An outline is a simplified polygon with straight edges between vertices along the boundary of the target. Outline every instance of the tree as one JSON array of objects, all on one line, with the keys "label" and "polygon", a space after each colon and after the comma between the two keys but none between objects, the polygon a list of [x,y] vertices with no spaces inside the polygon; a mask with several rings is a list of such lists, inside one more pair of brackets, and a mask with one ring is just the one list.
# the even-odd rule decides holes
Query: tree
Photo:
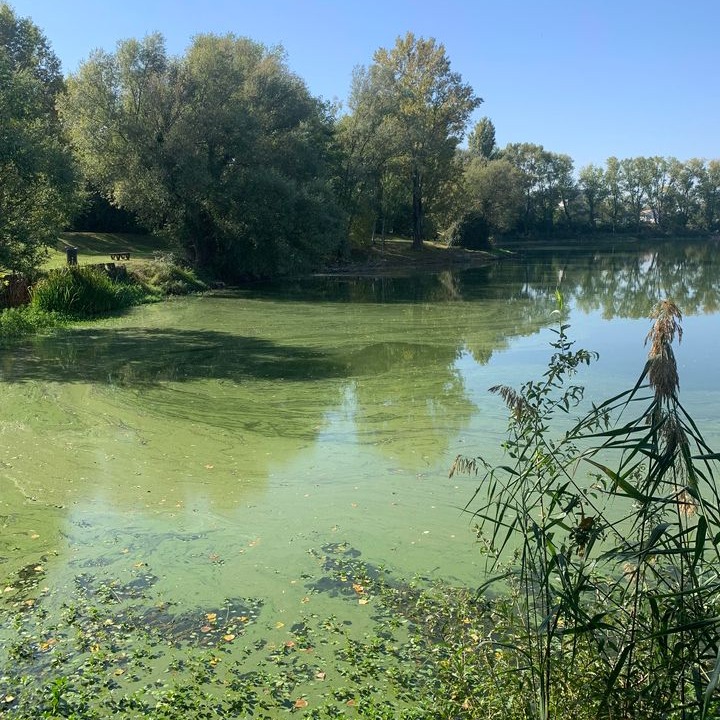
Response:
[{"label": "tree", "polygon": [[10,271],[30,272],[42,261],[48,246],[56,242],[58,235],[73,214],[77,204],[76,177],[70,152],[63,141],[55,110],[55,99],[63,83],[59,63],[39,29],[27,19],[18,19],[8,5],[0,3],[0,179],[0,267]]},{"label": "tree", "polygon": [[413,248],[422,248],[424,216],[437,199],[442,185],[452,174],[455,168],[455,152],[464,134],[470,114],[482,101],[462,79],[459,73],[452,71],[444,47],[433,39],[416,38],[411,32],[398,40],[391,50],[381,48],[375,54],[373,63],[368,70],[367,91],[358,100],[354,112],[364,114],[371,126],[393,138],[392,146],[386,149],[386,159],[394,165],[403,178],[412,209]]},{"label": "tree", "polygon": [[702,224],[703,229],[707,231],[717,231],[720,225],[720,160],[712,160],[708,162],[700,173],[698,184],[698,193],[700,197],[701,206]]},{"label": "tree", "polygon": [[264,276],[316,265],[339,247],[341,215],[330,186],[335,170],[330,149],[332,121],[328,108],[310,95],[303,81],[287,68],[282,51],[231,35],[197,35],[184,57],[168,58],[161,35],[120,42],[115,55],[97,51],[68,82],[68,92],[60,104],[61,115],[90,179],[113,203],[137,214],[145,226],[170,237],[193,262],[231,280],[247,275]]},{"label": "tree", "polygon": [[465,184],[470,206],[481,214],[485,220],[491,234],[508,232],[515,229],[519,224],[523,209],[523,179],[518,169],[507,160],[501,159],[486,162],[478,158],[472,158],[465,171]]},{"label": "tree", "polygon": [[588,225],[591,231],[595,229],[599,213],[599,208],[607,196],[608,192],[602,168],[590,164],[580,169],[578,184],[586,205],[587,211],[587,219]]},{"label": "tree", "polygon": [[616,232],[622,220],[623,198],[621,162],[618,158],[612,156],[606,160],[606,166],[604,176],[605,185],[607,190],[611,225],[613,234]]},{"label": "tree", "polygon": [[475,125],[468,138],[468,149],[471,156],[491,160],[497,152],[495,127],[492,121],[487,117],[482,117]]},{"label": "tree", "polygon": [[362,67],[354,71],[349,103],[350,113],[340,118],[336,127],[336,136],[339,142],[342,158],[342,170],[340,186],[340,195],[348,216],[349,236],[363,240],[375,236],[378,229],[383,239],[388,222],[403,204],[402,183],[398,181],[400,173],[395,156],[396,141],[391,124],[382,122],[383,113],[374,106],[381,100],[373,94],[368,71]]},{"label": "tree", "polygon": [[645,158],[640,157],[636,158],[627,158],[620,161],[620,181],[624,199],[631,219],[636,232],[640,232],[642,219],[642,212],[647,201],[646,188],[648,184],[647,177],[647,169]]},{"label": "tree", "polygon": [[572,223],[570,211],[570,203],[576,192],[573,176],[573,161],[568,155],[546,151],[543,146],[529,143],[513,143],[506,146],[500,153],[500,157],[512,164],[520,172],[524,200],[523,226],[527,234],[537,231],[552,234],[554,227],[556,214],[560,208],[568,225]]}]

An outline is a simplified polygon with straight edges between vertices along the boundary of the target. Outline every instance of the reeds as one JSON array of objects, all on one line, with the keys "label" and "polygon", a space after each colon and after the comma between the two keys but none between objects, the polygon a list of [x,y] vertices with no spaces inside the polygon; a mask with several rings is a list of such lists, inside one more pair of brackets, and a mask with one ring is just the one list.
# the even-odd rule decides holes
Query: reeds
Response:
[{"label": "reeds", "polygon": [[[468,506],[492,549],[487,586],[499,579],[509,588],[514,607],[503,644],[516,652],[518,670],[530,694],[528,715],[544,720],[579,715],[567,687],[592,687],[593,707],[582,707],[583,716],[602,718],[709,718],[720,710],[716,690],[720,674],[720,503],[712,472],[717,458],[678,399],[680,382],[672,344],[682,338],[681,311],[672,301],[663,301],[653,310],[647,364],[638,382],[630,389],[596,405],[567,432],[553,433],[554,413],[578,407],[583,390],[570,382],[578,366],[592,359],[585,350],[574,351],[562,324],[552,345],[555,351],[541,382],[529,382],[517,391],[502,386],[490,389],[504,399],[510,411],[509,433],[504,446],[508,461],[492,468],[481,458],[455,460],[455,471],[488,470]],[[567,675],[567,655],[578,658],[572,679]],[[592,649],[592,671],[583,668]]]}]

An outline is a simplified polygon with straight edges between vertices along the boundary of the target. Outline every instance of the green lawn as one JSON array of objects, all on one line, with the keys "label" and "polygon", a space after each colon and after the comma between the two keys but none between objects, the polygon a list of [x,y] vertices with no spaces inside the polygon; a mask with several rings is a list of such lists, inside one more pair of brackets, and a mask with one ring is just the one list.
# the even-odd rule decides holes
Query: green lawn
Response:
[{"label": "green lawn", "polygon": [[131,252],[130,261],[119,261],[132,266],[134,261],[145,261],[153,259],[155,253],[169,250],[168,245],[154,236],[148,235],[78,232],[62,233],[55,247],[50,250],[49,258],[43,266],[47,269],[61,267],[66,264],[66,247],[78,247],[78,265],[102,262],[113,262],[109,255],[115,252]]}]

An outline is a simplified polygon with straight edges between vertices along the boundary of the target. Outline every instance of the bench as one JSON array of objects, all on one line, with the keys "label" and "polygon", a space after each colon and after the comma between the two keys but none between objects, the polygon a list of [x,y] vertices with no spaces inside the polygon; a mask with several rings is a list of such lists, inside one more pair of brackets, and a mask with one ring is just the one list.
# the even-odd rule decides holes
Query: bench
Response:
[{"label": "bench", "polygon": [[109,253],[112,260],[130,260],[130,251],[119,251]]}]

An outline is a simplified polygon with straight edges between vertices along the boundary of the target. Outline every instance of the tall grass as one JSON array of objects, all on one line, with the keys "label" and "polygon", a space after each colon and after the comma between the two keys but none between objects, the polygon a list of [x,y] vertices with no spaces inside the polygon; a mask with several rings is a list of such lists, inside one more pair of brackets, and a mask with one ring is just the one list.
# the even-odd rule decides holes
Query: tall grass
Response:
[{"label": "tall grass", "polygon": [[564,323],[555,331],[554,352],[542,380],[529,382],[517,390],[504,386],[494,388],[511,410],[504,463],[493,467],[481,457],[457,459],[452,471],[482,474],[483,480],[467,508],[476,518],[490,555],[488,587],[500,581],[507,592],[491,636],[495,647],[507,657],[504,668],[520,683],[524,706],[520,716],[548,720],[552,717],[633,718],[715,718],[720,708],[716,694],[720,668],[720,501],[712,473],[718,455],[712,452],[678,398],[679,379],[672,345],[682,334],[680,310],[667,300],[657,306],[648,338],[650,352],[642,375],[631,388],[592,408],[566,432],[554,433],[556,418],[575,412],[583,398],[582,386],[572,384],[576,371],[596,358],[586,350],[575,350]]},{"label": "tall grass", "polygon": [[52,271],[33,287],[31,301],[31,306],[39,311],[59,313],[69,318],[78,319],[90,318],[119,311],[140,301],[145,292],[138,286],[114,281],[102,270],[86,266],[72,266]]}]

